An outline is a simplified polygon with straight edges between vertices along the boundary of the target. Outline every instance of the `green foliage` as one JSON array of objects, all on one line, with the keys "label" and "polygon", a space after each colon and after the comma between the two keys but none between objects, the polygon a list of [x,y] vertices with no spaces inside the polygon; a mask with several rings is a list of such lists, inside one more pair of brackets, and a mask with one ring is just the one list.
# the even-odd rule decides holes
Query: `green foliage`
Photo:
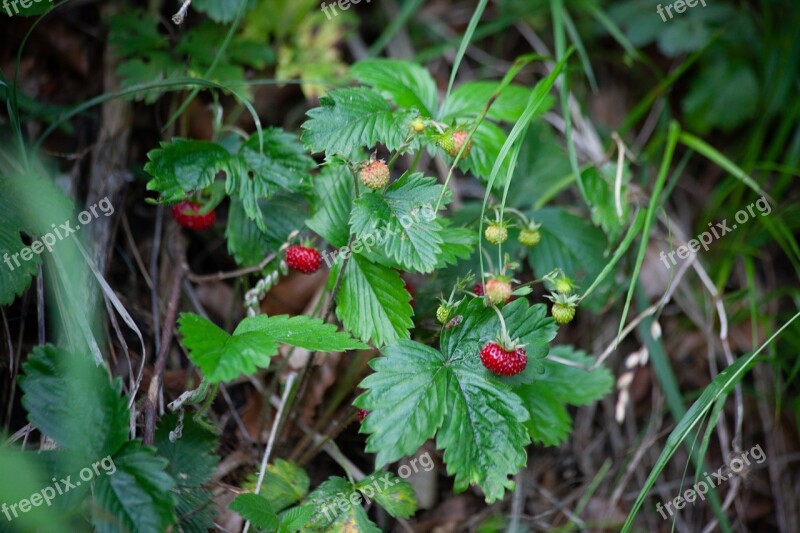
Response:
[{"label": "green foliage", "polygon": [[443,190],[443,186],[436,184],[435,178],[426,178],[419,174],[407,174],[390,184],[385,192],[372,192],[362,195],[355,203],[350,216],[350,226],[355,238],[366,246],[370,238],[378,244],[364,254],[386,266],[403,270],[425,273],[433,271],[441,253],[441,226],[436,217],[434,207]]},{"label": "green foliage", "polygon": [[[395,270],[373,263],[360,254],[354,254],[346,264],[336,301],[336,313],[346,329],[365,342],[371,341],[376,345],[381,346],[397,339],[409,337],[408,329],[414,325],[411,319],[413,312],[410,303],[411,295],[405,290],[403,280]],[[332,279],[341,267],[341,260],[331,272]]]},{"label": "green foliage", "polygon": [[397,106],[403,108],[416,108],[422,116],[433,117],[437,106],[437,89],[434,81],[426,69],[416,64],[410,62],[381,59],[368,59],[356,63],[350,70],[350,74],[363,84],[373,87]]},{"label": "green foliage", "polygon": [[324,152],[329,156],[340,154],[350,155],[357,149],[363,147],[372,147],[380,141],[390,150],[398,149],[410,132],[410,126],[414,113],[406,110],[395,111],[378,93],[364,87],[333,90],[320,100],[320,107],[312,109],[307,114],[311,118],[302,125],[303,129],[302,140],[311,152]]},{"label": "green foliage", "polygon": [[[97,368],[84,356],[78,356],[50,345],[35,347],[23,367],[25,375],[20,378],[20,386],[24,393],[22,401],[31,423],[66,450],[77,455],[85,462],[95,461],[118,450],[128,439],[128,412],[125,399],[121,395],[121,383],[119,378],[109,385],[106,372],[101,368]],[[73,413],[82,413],[81,417],[75,417]],[[102,434],[98,434],[98,428],[103,428]]]},{"label": "green foliage", "polygon": [[159,193],[161,202],[174,203],[186,198],[187,194],[211,186],[218,172],[224,172],[226,176],[225,187],[227,193],[238,200],[248,219],[254,221],[256,226],[262,233],[267,233],[266,225],[259,201],[272,198],[278,192],[304,192],[310,188],[310,178],[308,174],[314,163],[304,152],[294,136],[276,128],[263,130],[263,136],[253,135],[232,154],[220,144],[208,141],[194,141],[177,138],[169,143],[162,143],[160,149],[151,150],[148,154],[149,161],[144,170],[154,177],[148,182],[148,189]]},{"label": "green foliage", "polygon": [[[546,359],[543,364],[544,372],[535,382],[521,386],[515,391],[522,399],[525,406],[531,414],[526,426],[534,442],[554,447],[565,441],[572,428],[571,421],[566,405],[585,405],[599,399],[612,390],[614,379],[612,375],[604,366],[591,372]],[[552,349],[551,355],[589,368],[595,360],[569,346],[557,346]]]},{"label": "green foliage", "polygon": [[360,407],[373,412],[362,424],[362,431],[368,433],[367,451],[377,452],[377,465],[383,465],[415,452],[428,439],[437,434],[437,446],[445,450],[444,458],[449,473],[455,474],[455,490],[465,490],[472,482],[482,488],[489,503],[500,498],[514,485],[508,478],[526,462],[525,446],[530,442],[524,424],[530,416],[511,388],[512,383],[531,381],[542,366],[539,360],[547,354],[549,341],[555,336],[555,327],[543,305],[529,306],[521,299],[504,306],[502,310],[510,336],[526,344],[529,360],[525,373],[511,378],[500,378],[488,372],[481,364],[478,354],[480,347],[500,333],[499,318],[491,309],[484,308],[481,298],[462,303],[453,314],[464,316],[461,325],[443,332],[441,342],[442,352],[413,341],[400,341],[383,349],[383,356],[370,362],[375,373],[364,379],[360,386],[368,390],[354,402]]},{"label": "green foliage", "polygon": [[95,483],[94,499],[103,511],[93,514],[93,522],[97,531],[108,532],[124,530],[140,532],[161,532],[177,520],[174,513],[175,501],[171,492],[176,482],[164,471],[167,465],[167,460],[156,456],[153,449],[134,441],[125,444],[113,457],[116,470],[113,475],[99,476]]},{"label": "green foliage", "polygon": [[214,454],[219,444],[216,435],[190,417],[184,419],[180,437],[173,442],[170,438],[170,432],[174,430],[178,423],[178,416],[174,414],[167,414],[159,420],[154,443],[159,455],[169,461],[166,471],[176,482],[176,486],[173,490],[177,497],[176,513],[180,521],[178,527],[183,531],[200,533],[214,527],[213,517],[214,513],[214,502],[212,493],[201,486],[209,481],[216,468],[219,458]]},{"label": "green foliage", "polygon": [[189,350],[189,357],[201,370],[206,379],[213,383],[232,380],[241,375],[252,375],[259,367],[266,368],[269,364],[271,357],[277,354],[279,344],[283,343],[323,352],[365,348],[367,347],[344,333],[337,332],[335,326],[303,315],[290,318],[286,315],[269,317],[264,315],[244,319],[230,335],[210,321],[194,313],[182,313],[179,322],[179,329],[183,337],[183,343]]},{"label": "green foliage", "polygon": [[266,368],[269,364],[271,357],[277,353],[279,342],[261,331],[249,331],[239,334],[230,335],[210,321],[198,315],[183,312],[179,320],[179,329],[183,337],[182,343],[189,351],[189,357],[201,370],[205,378],[211,382],[217,382],[233,380],[242,374],[247,375],[255,373],[258,367]]},{"label": "green foliage", "polygon": [[372,499],[392,517],[408,518],[416,511],[417,503],[413,489],[409,483],[388,472],[376,472],[355,484],[341,477],[331,477],[308,495],[307,504],[313,511],[306,527],[313,531],[337,531],[380,532],[376,525],[370,521],[360,503],[365,500],[369,503]]},{"label": "green foliage", "polygon": [[[203,77],[209,80],[237,87],[245,81],[245,68],[262,69],[275,62],[275,52],[260,41],[235,34],[226,49],[222,49],[226,31],[213,22],[204,22],[188,29],[175,41],[158,31],[158,19],[149,13],[136,10],[123,12],[110,18],[109,41],[121,60],[117,69],[124,89],[156,81],[187,77]],[[228,22],[233,19],[241,3],[237,0],[226,0],[222,2],[197,1],[192,4],[193,8],[207,13],[211,19],[217,22]],[[165,89],[148,89],[135,92],[134,97],[152,104],[164,93]],[[245,86],[242,91],[250,96],[250,90]]]},{"label": "green foliage", "polygon": [[255,494],[245,493],[238,496],[233,500],[229,506],[230,509],[235,511],[249,521],[256,527],[261,530],[272,531],[276,530],[278,526],[278,517],[265,500],[260,496]]}]

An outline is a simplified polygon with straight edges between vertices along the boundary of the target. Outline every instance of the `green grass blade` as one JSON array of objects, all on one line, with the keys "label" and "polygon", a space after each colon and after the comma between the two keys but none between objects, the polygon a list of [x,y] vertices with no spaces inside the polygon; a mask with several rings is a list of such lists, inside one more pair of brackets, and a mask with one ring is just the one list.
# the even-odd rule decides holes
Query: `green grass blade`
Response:
[{"label": "green grass blade", "polygon": [[630,306],[634,291],[645,255],[650,233],[659,204],[662,190],[664,186],[680,133],[680,126],[675,122],[670,122],[667,143],[664,155],[647,211],[640,246],[626,300],[618,329],[617,342],[624,326]]},{"label": "green grass blade", "polygon": [[445,99],[449,98],[455,79],[459,67],[482,15],[489,0],[480,0],[472,16],[460,45],[454,62],[449,81]]},{"label": "green grass blade", "polygon": [[758,355],[792,323],[800,316],[799,311],[755,351],[748,355],[741,357],[723,371],[712,381],[679,422],[668,438],[664,449],[656,462],[630,511],[622,529],[623,533],[630,532],[635,518],[650,490],[654,486],[655,482],[676,450],[719,398],[726,396],[734,386],[738,384],[755,362]]},{"label": "green grass blade", "polygon": [[699,153],[728,172],[741,181],[759,195],[766,197],[774,206],[775,201],[745,172],[720,152],[706,142],[691,134],[684,131],[679,138],[680,142]]}]

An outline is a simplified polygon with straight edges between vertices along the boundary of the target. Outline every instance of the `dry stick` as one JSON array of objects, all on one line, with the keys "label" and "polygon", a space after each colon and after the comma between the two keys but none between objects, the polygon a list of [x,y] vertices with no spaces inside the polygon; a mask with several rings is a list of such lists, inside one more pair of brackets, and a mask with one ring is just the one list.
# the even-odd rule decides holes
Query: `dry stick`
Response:
[{"label": "dry stick", "polygon": [[159,283],[158,260],[160,254],[160,250],[163,228],[163,206],[158,206],[156,213],[156,220],[153,239],[153,248],[151,249],[150,264],[150,277],[152,282],[150,287],[151,303],[151,310],[153,317],[153,324],[156,353],[160,352],[160,339],[161,335],[160,328],[160,316],[158,292]]},{"label": "dry stick", "polygon": [[157,401],[163,380],[163,375],[166,364],[166,357],[170,347],[173,335],[173,327],[176,321],[178,306],[180,298],[183,276],[183,269],[176,269],[171,290],[170,297],[161,338],[161,343],[155,364],[153,376],[148,391],[148,395],[144,404],[145,424],[143,440],[144,444],[152,445],[154,441],[155,427],[155,413]]},{"label": "dry stick", "polygon": [[[324,445],[333,440],[358,417],[358,412],[353,412],[348,415],[346,409],[344,415],[332,421],[329,425],[325,435],[316,444],[301,455],[297,462],[299,466],[303,466],[310,460],[317,455]],[[310,433],[307,435],[314,435]]]},{"label": "dry stick", "polygon": [[[261,464],[255,492],[255,494],[259,494],[262,486],[268,461],[279,429],[284,409],[290,395],[297,374],[292,371],[287,378],[284,391],[278,411],[274,420],[272,428]],[[248,519],[243,529],[243,533],[247,533],[251,524]]]},{"label": "dry stick", "polygon": [[235,278],[245,275],[262,271],[269,263],[275,259],[276,254],[272,254],[264,258],[262,262],[257,265],[250,267],[238,269],[226,272],[217,272],[216,274],[200,275],[194,274],[189,268],[188,264],[184,261],[181,267],[186,271],[186,275],[188,279],[195,283],[205,283],[218,281],[226,279]]}]

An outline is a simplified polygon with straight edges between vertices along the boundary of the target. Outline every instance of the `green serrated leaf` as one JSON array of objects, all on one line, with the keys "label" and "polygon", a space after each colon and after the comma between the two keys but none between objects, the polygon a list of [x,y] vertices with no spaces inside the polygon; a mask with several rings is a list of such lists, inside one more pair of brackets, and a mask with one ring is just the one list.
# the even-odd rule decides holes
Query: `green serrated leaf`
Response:
[{"label": "green serrated leaf", "polygon": [[290,317],[286,315],[273,316],[260,315],[246,318],[238,325],[233,336],[254,332],[258,332],[279,342],[321,352],[342,351],[369,348],[366,344],[354,339],[347,333],[337,331],[336,325],[324,323],[321,319],[302,315]]},{"label": "green serrated leaf", "polygon": [[154,177],[147,183],[147,189],[160,193],[162,202],[175,203],[185,198],[186,192],[205,188],[212,184],[218,172],[223,171],[230,176],[232,159],[229,153],[221,146],[213,142],[190,140],[176,138],[171,142],[161,142],[161,148],[152,150],[147,154],[149,161],[143,169]]},{"label": "green serrated leaf", "polygon": [[156,456],[152,448],[144,446],[137,441],[130,441],[112,457],[116,469],[113,474],[97,477],[95,483],[94,498],[101,511],[93,513],[93,522],[97,531],[108,532],[114,531],[149,532],[157,533],[165,531],[176,519],[174,511],[175,501],[171,490],[176,482],[165,472],[167,460]]},{"label": "green serrated leaf", "polygon": [[543,276],[557,268],[561,268],[565,275],[576,281],[579,286],[583,286],[595,279],[605,265],[604,255],[606,244],[605,236],[601,230],[591,225],[589,221],[560,208],[543,208],[533,213],[534,220],[541,224],[541,242],[529,251],[529,263],[537,276]]},{"label": "green serrated leaf", "polygon": [[306,225],[332,245],[338,247],[343,247],[347,245],[349,240],[349,217],[351,212],[355,189],[352,174],[346,166],[325,165],[314,181],[314,215],[306,221]]},{"label": "green serrated leaf", "polygon": [[366,245],[369,235],[375,243],[375,250],[371,250],[368,254],[371,258],[375,255],[382,256],[389,262],[379,261],[383,264],[404,270],[426,273],[433,271],[437,263],[443,241],[439,233],[441,228],[433,208],[442,192],[443,186],[436,184],[435,178],[425,178],[420,173],[406,174],[391,184],[384,193],[374,192],[363,194],[354,204],[350,219],[351,230],[356,236],[356,240]]},{"label": "green serrated leaf", "polygon": [[410,131],[410,123],[414,114],[407,110],[393,111],[389,103],[373,90],[364,87],[333,90],[320,100],[320,107],[308,111],[309,119],[302,126],[303,130],[302,139],[308,149],[313,152],[324,152],[329,156],[339,153],[347,155],[360,148],[371,148],[379,142],[383,143],[389,150],[395,150],[400,147]]},{"label": "green serrated leaf", "polygon": [[192,416],[184,419],[181,437],[172,443],[168,435],[178,426],[178,416],[173,413],[168,413],[161,418],[156,431],[154,444],[160,456],[169,461],[167,471],[175,480],[178,485],[184,487],[197,487],[207,482],[215,471],[219,458],[214,454],[219,444],[218,437],[202,425],[196,422]]},{"label": "green serrated leaf", "polygon": [[238,163],[233,172],[229,173],[226,183],[226,191],[231,195],[236,194],[242,202],[245,211],[250,219],[255,220],[256,224],[262,231],[266,230],[258,200],[271,198],[277,191],[302,192],[310,189],[310,177],[309,172],[315,165],[314,161],[305,154],[302,146],[296,137],[277,128],[270,128],[263,131],[263,153],[260,149],[260,140],[257,134],[252,135],[241,147],[238,156]]},{"label": "green serrated leaf", "polygon": [[365,451],[377,453],[376,463],[383,466],[404,456],[410,456],[427,440],[433,437],[436,431],[441,425],[448,408],[447,399],[452,373],[445,365],[444,356],[437,350],[413,341],[402,340],[386,347],[381,351],[384,356],[371,360],[370,367],[375,371],[361,382],[360,387],[369,389],[353,403],[357,406],[377,413],[365,418],[359,432],[370,434]]},{"label": "green serrated leaf", "polygon": [[[489,373],[481,365],[478,353],[483,343],[494,338],[500,331],[499,320],[493,311],[484,308],[480,298],[462,304],[456,312],[464,317],[461,325],[443,332],[441,341],[443,353],[413,341],[400,341],[383,349],[384,356],[369,362],[375,373],[364,379],[360,385],[367,390],[354,404],[373,413],[362,422],[361,432],[369,433],[366,451],[377,452],[376,462],[379,466],[414,453],[423,442],[437,433],[437,447],[445,449],[445,461],[449,473],[455,474],[455,490],[463,490],[473,482],[482,488],[489,503],[501,498],[505,490],[514,487],[508,476],[516,473],[526,462],[525,446],[531,441],[523,424],[529,416],[521,401],[508,386],[515,378],[500,378]],[[547,354],[548,342],[556,334],[552,319],[545,318],[544,305],[529,306],[520,298],[505,306],[503,311],[510,334],[528,343],[530,367],[535,375],[536,362]],[[518,377],[521,381],[530,380],[528,376]]]},{"label": "green serrated leaf", "polygon": [[436,85],[428,70],[412,62],[400,60],[380,59],[366,59],[358,62],[351,67],[350,72],[358,81],[380,91],[386,98],[391,99],[398,107],[417,108],[424,116],[432,117],[437,105],[437,90]]},{"label": "green serrated leaf", "polygon": [[198,315],[190,313],[182,313],[179,322],[179,329],[183,337],[183,344],[189,349],[189,357],[200,369],[207,380],[212,383],[232,380],[241,375],[249,375],[254,373],[258,367],[265,368],[269,365],[271,357],[277,353],[278,343],[275,339],[260,331],[244,331],[230,335],[210,321]]},{"label": "green serrated leaf", "polygon": [[229,504],[228,508],[233,510],[252,523],[256,527],[262,530],[273,531],[277,529],[279,523],[276,513],[265,499],[258,495],[249,493],[245,493],[238,496]]},{"label": "green serrated leaf", "polygon": [[296,531],[303,530],[303,528],[308,522],[313,514],[314,508],[310,505],[304,505],[292,508],[280,514],[280,523],[278,529],[278,533],[295,533]]},{"label": "green serrated leaf", "polygon": [[[586,405],[601,398],[612,389],[614,382],[613,375],[603,366],[592,372],[546,359],[543,364],[544,370],[535,383],[523,385],[515,390],[532,416],[525,424],[534,442],[549,446],[556,446],[565,441],[572,429],[572,420],[565,405]],[[561,345],[553,348],[551,355],[589,367],[594,363],[594,358],[587,356],[583,351],[575,351],[571,346]]]},{"label": "green serrated leaf", "polygon": [[623,165],[623,171],[620,195],[621,216],[617,215],[615,195],[615,177],[617,165],[613,163],[608,163],[601,168],[590,167],[581,174],[587,199],[594,224],[602,227],[608,237],[609,241],[615,241],[624,228],[624,224],[628,217],[630,203],[627,197],[627,186],[630,176],[627,165]]},{"label": "green serrated leaf", "polygon": [[413,487],[406,481],[389,472],[375,472],[356,483],[355,488],[361,492],[368,499],[373,499],[391,516],[397,518],[409,518],[417,511],[417,502]]},{"label": "green serrated leaf", "polygon": [[[336,314],[347,330],[352,332],[356,337],[366,342],[370,341],[379,346],[386,344],[400,338],[409,338],[409,328],[414,327],[411,318],[413,310],[409,303],[411,296],[405,289],[403,280],[396,271],[370,262],[359,254],[352,255],[346,266],[337,298]],[[336,275],[332,269],[331,276]]]},{"label": "green serrated leaf", "polygon": [[[271,508],[278,512],[300,501],[308,492],[310,481],[308,476],[303,469],[294,463],[278,459],[272,464],[268,465],[259,495],[267,500],[270,504]],[[254,491],[258,476],[254,475],[249,477],[244,487]]]},{"label": "green serrated leaf", "polygon": [[441,249],[436,268],[440,269],[444,268],[448,265],[454,265],[460,260],[468,259],[471,255],[474,248],[477,243],[477,234],[473,229],[465,228],[451,227],[449,221],[443,218],[439,220],[443,227],[440,231],[440,235],[442,239]]},{"label": "green serrated leaf", "polygon": [[[66,450],[87,461],[95,461],[104,456],[115,453],[128,439],[129,414],[125,398],[121,396],[121,383],[119,379],[109,384],[107,373],[102,369],[95,366],[88,356],[78,356],[51,345],[36,346],[23,366],[24,374],[20,379],[20,387],[24,393],[22,403],[28,413],[28,418],[32,424]],[[78,418],[74,413],[82,413]]]},{"label": "green serrated leaf", "polygon": [[[575,367],[548,360],[544,360],[544,372],[537,380],[549,384],[563,402],[576,406],[589,404],[601,398],[612,390],[614,382],[614,377],[606,367],[602,366],[591,372]],[[551,355],[588,367],[594,365],[595,359],[584,352],[567,345],[561,345],[553,348]]]},{"label": "green serrated leaf", "polygon": [[462,323],[457,327],[443,330],[440,343],[444,353],[457,357],[463,357],[466,364],[470,364],[475,372],[484,375],[486,379],[498,380],[507,385],[518,385],[522,383],[529,383],[539,378],[543,370],[543,361],[549,350],[549,343],[557,333],[557,327],[553,319],[548,317],[547,308],[542,304],[528,305],[526,301],[520,298],[503,306],[502,311],[510,339],[518,339],[526,350],[528,361],[524,372],[512,377],[499,378],[483,367],[477,354],[485,344],[496,339],[502,328],[496,313],[490,308],[485,307],[481,298],[471,298],[463,302],[452,314],[463,316]]},{"label": "green serrated leaf", "polygon": [[516,392],[521,397],[526,408],[530,414],[530,419],[524,423],[534,443],[546,446],[557,446],[566,441],[572,429],[572,420],[564,402],[560,400],[553,387],[545,381],[539,381],[519,388]]},{"label": "green serrated leaf", "polygon": [[249,219],[240,200],[234,197],[230,198],[230,206],[227,223],[225,228],[228,251],[240,266],[251,266],[260,263],[269,252],[276,252],[287,239],[290,233],[303,225],[307,215],[307,206],[303,197],[297,194],[278,193],[268,200],[262,199],[258,201],[266,231],[261,231],[256,223]]},{"label": "green serrated leaf", "polygon": [[339,533],[343,532],[354,533],[381,533],[381,531],[368,517],[363,507],[356,505],[350,507],[348,511],[337,516],[336,520],[323,530],[326,533]]}]

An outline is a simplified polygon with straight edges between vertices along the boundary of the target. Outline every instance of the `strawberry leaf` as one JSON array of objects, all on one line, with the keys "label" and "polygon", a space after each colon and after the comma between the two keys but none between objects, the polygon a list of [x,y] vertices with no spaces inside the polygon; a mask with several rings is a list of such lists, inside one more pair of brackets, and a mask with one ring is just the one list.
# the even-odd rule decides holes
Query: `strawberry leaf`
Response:
[{"label": "strawberry leaf", "polygon": [[178,526],[181,531],[205,531],[209,528],[213,529],[214,502],[212,493],[201,486],[208,482],[214,472],[218,462],[215,452],[219,444],[217,436],[195,421],[193,417],[186,417],[183,423],[182,436],[173,442],[170,438],[170,433],[178,424],[177,414],[170,413],[160,419],[154,442],[160,456],[170,461],[165,471],[175,480],[177,485],[174,490],[178,500],[176,510],[180,520]]},{"label": "strawberry leaf", "polygon": [[375,250],[367,250],[366,254],[385,265],[403,270],[427,273],[432,271],[437,264],[443,240],[440,235],[441,227],[435,216],[434,208],[444,186],[436,184],[435,178],[425,178],[421,173],[405,174],[389,186],[385,192],[373,192],[362,195],[355,203],[350,219],[351,230],[365,247],[371,240],[375,243]]},{"label": "strawberry leaf", "polygon": [[333,90],[320,99],[320,107],[312,109],[308,112],[309,119],[302,126],[303,130],[302,139],[308,149],[313,152],[324,152],[329,156],[339,153],[349,155],[355,150],[362,147],[371,148],[381,141],[390,151],[400,147],[410,131],[410,123],[414,113],[408,110],[393,111],[389,103],[373,90],[364,87]]},{"label": "strawberry leaf", "polygon": [[350,68],[350,72],[358,81],[377,90],[400,107],[415,108],[425,116],[432,117],[436,109],[437,103],[437,92],[436,85],[428,70],[416,64],[407,61],[383,59],[367,59],[358,62]]},{"label": "strawberry leaf", "polygon": [[304,154],[303,148],[295,136],[276,128],[263,130],[263,153],[260,149],[260,142],[258,134],[254,134],[241,146],[233,172],[229,173],[226,183],[226,191],[231,195],[236,194],[241,201],[247,215],[263,231],[267,230],[258,200],[271,198],[277,191],[302,192],[310,189],[310,177],[309,172],[315,165],[313,160]]},{"label": "strawberry leaf", "polygon": [[[281,511],[301,500],[308,492],[310,481],[306,471],[294,463],[278,459],[272,464],[268,465],[259,495],[268,501],[273,510]],[[249,476],[243,487],[255,492],[257,480],[257,474]]]},{"label": "strawberry leaf", "polygon": [[[125,397],[121,396],[121,383],[118,378],[110,384],[105,370],[94,365],[88,357],[76,355],[50,345],[35,347],[24,365],[24,376],[20,378],[20,386],[24,393],[22,403],[28,413],[28,420],[43,433],[55,441],[62,449],[75,454],[84,461],[95,461],[99,458],[115,453],[128,439],[129,414]],[[81,417],[75,417],[73,413],[82,413]]]},{"label": "strawberry leaf", "polygon": [[[515,390],[531,414],[531,418],[525,424],[534,441],[545,445],[556,446],[565,441],[571,429],[571,418],[565,405],[585,405],[601,398],[613,388],[614,379],[608,369],[601,367],[591,372],[546,359],[543,363],[544,373],[533,383],[523,385]],[[570,346],[561,345],[553,348],[552,355],[589,367],[594,363],[594,359],[581,351],[576,351]]]},{"label": "strawberry leaf", "polygon": [[369,348],[366,344],[352,338],[349,334],[337,331],[336,325],[324,323],[321,319],[302,315],[290,317],[286,315],[273,316],[259,315],[258,316],[245,318],[234,331],[234,335],[241,335],[253,332],[257,332],[277,341],[310,350],[323,352],[342,351]]},{"label": "strawberry leaf", "polygon": [[[500,378],[483,367],[478,356],[466,358],[476,373],[483,375],[487,379],[499,380],[506,384],[514,386],[523,383],[529,383],[539,378],[543,370],[543,361],[549,350],[549,342],[555,337],[557,330],[554,320],[547,316],[547,307],[541,303],[529,307],[524,299],[519,298],[502,307],[502,312],[509,336],[523,344],[527,354],[528,360],[525,370],[516,376]],[[478,353],[485,344],[496,339],[502,328],[496,313],[490,308],[484,307],[482,299],[472,298],[465,301],[454,311],[454,315],[463,315],[463,321],[459,327],[443,330],[441,341],[442,350],[447,354],[471,356]]]},{"label": "strawberry leaf", "polygon": [[94,512],[93,521],[98,531],[167,531],[169,525],[176,521],[174,497],[171,491],[175,483],[165,470],[167,466],[167,460],[156,456],[152,448],[143,445],[137,441],[130,441],[112,457],[116,469],[115,473],[97,477],[95,481],[94,496],[97,506],[104,512]]},{"label": "strawberry leaf", "polygon": [[249,521],[257,528],[261,530],[272,531],[276,530],[279,524],[277,515],[266,500],[258,494],[246,493],[238,496],[229,504],[228,508],[236,512]]},{"label": "strawberry leaf", "polygon": [[271,357],[277,353],[278,341],[263,332],[257,331],[247,331],[230,335],[210,321],[198,315],[184,312],[179,319],[179,329],[183,337],[183,343],[189,350],[189,358],[199,367],[206,379],[213,383],[232,380],[243,374],[248,375],[255,373],[257,367],[266,368],[269,364]]},{"label": "strawberry leaf", "polygon": [[368,499],[373,499],[391,516],[397,518],[409,518],[417,511],[417,502],[413,487],[406,481],[389,472],[375,472],[356,483],[355,488],[359,491]]},{"label": "strawberry leaf", "polygon": [[560,400],[555,390],[545,380],[522,386],[517,392],[522,398],[524,403],[530,414],[530,418],[525,425],[534,443],[548,446],[557,446],[566,441],[572,429],[572,420],[564,402]]},{"label": "strawberry leaf", "polygon": [[315,203],[313,216],[307,220],[306,225],[332,245],[338,247],[343,247],[348,244],[349,236],[348,222],[354,196],[354,184],[352,174],[346,166],[325,165],[314,181],[315,191],[314,195]]},{"label": "strawberry leaf", "polygon": [[[414,327],[411,318],[413,311],[409,303],[412,296],[404,289],[404,283],[397,271],[370,262],[363,256],[355,253],[347,263],[337,298],[336,314],[346,329],[365,342],[371,341],[380,346],[401,338],[409,338],[409,328]],[[335,279],[340,267],[340,261],[338,267],[331,270],[331,279]]]},{"label": "strawberry leaf", "polygon": [[161,202],[174,203],[184,199],[187,192],[202,189],[212,184],[217,173],[221,171],[231,174],[231,156],[224,148],[214,142],[190,140],[176,138],[171,142],[161,142],[161,148],[152,150],[147,154],[149,161],[143,169],[153,177],[147,184],[147,190],[159,192]]}]

